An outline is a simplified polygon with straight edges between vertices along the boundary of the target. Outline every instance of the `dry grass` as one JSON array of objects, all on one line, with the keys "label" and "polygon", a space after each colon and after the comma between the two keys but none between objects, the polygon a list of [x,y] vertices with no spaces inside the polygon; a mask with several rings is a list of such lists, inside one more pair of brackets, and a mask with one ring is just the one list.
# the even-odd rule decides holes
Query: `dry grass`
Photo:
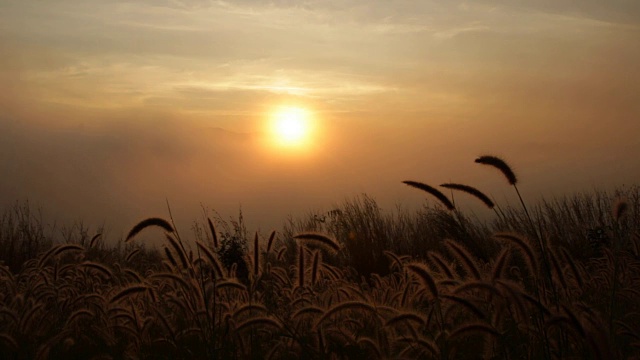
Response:
[{"label": "dry grass", "polygon": [[[475,223],[445,208],[428,208],[412,216],[384,217],[370,201],[348,204],[322,225],[310,220],[302,226],[247,239],[240,220],[233,225],[235,232],[208,218],[201,234],[192,241],[184,241],[169,220],[149,218],[136,225],[118,251],[106,247],[100,232],[45,246],[30,244],[38,253],[14,267],[0,265],[0,353],[5,359],[128,358],[163,359],[290,359],[294,358],[327,359],[363,358],[380,359],[418,358],[431,359],[576,359],[634,358],[640,352],[640,260],[638,253],[640,222],[640,192],[637,188],[606,198],[602,195],[545,202],[528,215],[507,206],[491,227]],[[165,231],[163,254],[146,250],[134,238],[151,225]],[[609,240],[591,252],[581,248],[588,246],[587,229],[603,227]],[[480,162],[496,167],[515,185],[516,176],[491,157]],[[231,239],[253,246],[241,253],[224,252]],[[248,267],[248,277],[240,276],[243,261]],[[2,242],[17,249],[16,240]]]}]

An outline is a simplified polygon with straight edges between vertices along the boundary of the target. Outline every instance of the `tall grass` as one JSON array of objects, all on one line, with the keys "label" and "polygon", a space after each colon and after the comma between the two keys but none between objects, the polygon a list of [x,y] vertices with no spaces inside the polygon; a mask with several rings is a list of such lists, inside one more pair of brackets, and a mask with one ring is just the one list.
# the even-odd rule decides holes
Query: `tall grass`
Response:
[{"label": "tall grass", "polygon": [[[90,231],[80,226],[68,228],[60,240],[26,206],[9,208],[1,221],[0,276],[0,354],[7,359],[128,359],[343,359],[347,358],[502,359],[599,359],[632,358],[640,354],[640,193],[638,187],[624,187],[612,193],[595,191],[513,207],[503,203],[494,219],[481,222],[445,205],[425,206],[417,211],[383,212],[372,197],[366,195],[345,201],[328,214],[314,213],[288,221],[282,230],[248,234],[241,217],[229,221],[207,217],[194,226],[193,237],[181,235],[170,220],[156,216],[139,222],[124,240],[110,247],[100,231]],[[162,231],[162,251],[147,248],[141,235],[152,227]],[[479,197],[468,185],[448,184],[452,188]]]}]

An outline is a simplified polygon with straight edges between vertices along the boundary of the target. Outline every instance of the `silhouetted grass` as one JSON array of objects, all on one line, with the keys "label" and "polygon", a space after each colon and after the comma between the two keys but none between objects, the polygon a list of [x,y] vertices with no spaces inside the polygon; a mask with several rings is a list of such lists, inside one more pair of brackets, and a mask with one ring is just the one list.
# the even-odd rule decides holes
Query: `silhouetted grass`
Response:
[{"label": "silhouetted grass", "polygon": [[[224,221],[217,217],[196,225],[193,240],[179,234],[170,220],[152,217],[134,226],[126,240],[109,246],[101,231],[89,232],[83,225],[67,228],[61,238],[25,205],[8,208],[0,221],[0,354],[7,359],[130,358],[153,359],[338,359],[342,358],[509,359],[599,359],[632,358],[640,353],[640,191],[636,186],[609,193],[596,191],[543,201],[527,207],[501,204],[502,213],[485,223],[440,204],[411,212],[400,209],[385,213],[369,195],[348,200],[327,214],[317,213],[290,219],[281,231],[248,235],[240,215],[237,220]],[[145,247],[136,236],[150,226],[163,228],[163,252]],[[465,185],[453,184],[455,189],[469,192],[487,204],[488,197]],[[513,186],[516,174],[489,162],[501,170]]]}]

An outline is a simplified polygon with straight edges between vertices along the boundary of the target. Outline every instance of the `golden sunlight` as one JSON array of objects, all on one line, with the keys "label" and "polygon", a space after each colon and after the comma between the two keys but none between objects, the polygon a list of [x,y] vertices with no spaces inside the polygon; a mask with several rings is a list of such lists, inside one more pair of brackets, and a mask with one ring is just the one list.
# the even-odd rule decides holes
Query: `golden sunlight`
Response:
[{"label": "golden sunlight", "polygon": [[286,107],[278,109],[272,116],[271,129],[272,136],[276,143],[282,146],[297,147],[304,145],[308,142],[310,134],[311,128],[310,114],[306,109],[295,107]]}]

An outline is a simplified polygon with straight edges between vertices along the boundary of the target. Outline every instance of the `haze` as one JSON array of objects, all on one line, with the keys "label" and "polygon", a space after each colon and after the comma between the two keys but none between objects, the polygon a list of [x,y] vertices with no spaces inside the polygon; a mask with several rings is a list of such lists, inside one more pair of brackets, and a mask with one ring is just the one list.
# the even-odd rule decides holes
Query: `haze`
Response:
[{"label": "haze", "polygon": [[[522,181],[521,190],[527,199],[636,184],[640,173],[640,1],[527,1],[482,0],[473,2],[352,0],[338,1],[160,1],[71,0],[57,1],[0,1],[0,182],[0,200],[6,205],[25,200],[42,207],[49,221],[82,220],[91,227],[104,223],[118,236],[143,217],[167,215],[166,199],[184,232],[200,215],[201,204],[227,217],[236,215],[240,207],[252,228],[279,228],[289,215],[301,216],[310,211],[327,211],[345,199],[366,192],[388,209],[399,203],[413,208],[427,201],[423,195],[402,185],[401,180],[416,180],[434,185],[451,181],[474,185],[501,200],[510,192],[500,174],[472,163],[477,155],[496,154],[511,162]],[[313,149],[303,153],[265,145],[265,123],[278,106],[297,106],[312,113],[320,129],[312,136]]]}]

